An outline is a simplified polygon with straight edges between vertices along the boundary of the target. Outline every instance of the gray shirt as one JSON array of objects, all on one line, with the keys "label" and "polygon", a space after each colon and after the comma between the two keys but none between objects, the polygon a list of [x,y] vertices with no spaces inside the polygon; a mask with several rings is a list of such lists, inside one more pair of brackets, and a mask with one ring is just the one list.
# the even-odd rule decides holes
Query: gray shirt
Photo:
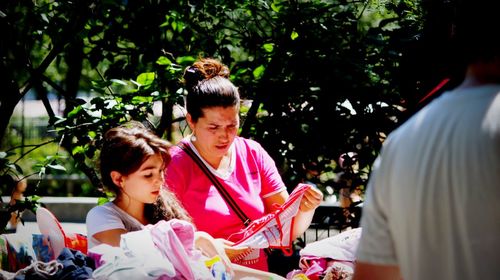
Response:
[{"label": "gray shirt", "polygon": [[136,219],[118,207],[113,202],[108,202],[108,203],[92,208],[87,215],[86,220],[88,243],[88,247],[89,249],[102,243],[93,237],[94,234],[104,231],[116,229],[123,229],[129,232],[143,229],[144,226]]}]

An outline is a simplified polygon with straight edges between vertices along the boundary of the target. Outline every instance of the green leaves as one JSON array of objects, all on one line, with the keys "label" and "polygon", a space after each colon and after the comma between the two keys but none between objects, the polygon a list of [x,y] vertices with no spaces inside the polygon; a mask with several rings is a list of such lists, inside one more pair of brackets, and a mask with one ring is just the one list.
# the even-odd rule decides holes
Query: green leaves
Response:
[{"label": "green leaves", "polygon": [[269,53],[273,52],[274,48],[274,43],[267,43],[263,45],[263,49],[267,52]]},{"label": "green leaves", "polygon": [[61,171],[66,171],[66,168],[60,164],[48,164],[47,167],[48,168]]},{"label": "green leaves", "polygon": [[[409,103],[399,104],[411,93],[399,92],[401,85],[412,86],[413,77],[402,80],[398,63],[405,58],[406,47],[416,32],[419,16],[413,0],[381,1],[288,1],[284,0],[234,1],[216,1],[151,1],[136,2],[126,1],[97,1],[89,8],[77,1],[40,1],[9,4],[22,24],[7,30],[12,40],[6,41],[13,68],[17,81],[29,81],[31,73],[26,72],[27,61],[39,65],[54,46],[63,46],[43,75],[52,81],[42,83],[51,93],[55,86],[89,94],[89,103],[63,91],[57,93],[69,107],[66,116],[53,117],[54,132],[81,170],[95,169],[94,161],[106,130],[132,119],[153,123],[166,138],[176,139],[178,131],[170,130],[175,116],[168,110],[183,103],[184,88],[181,83],[183,70],[200,56],[220,58],[231,70],[231,78],[244,98],[250,100],[240,107],[245,118],[241,131],[242,135],[258,140],[271,154],[283,171],[288,185],[304,178],[304,163],[317,162],[319,170],[329,171],[328,176],[317,176],[319,185],[335,186],[335,172],[339,172],[336,162],[339,155],[347,151],[356,151],[362,160],[361,169],[368,169],[381,144],[378,134],[389,134],[400,112],[392,109]],[[42,160],[40,174],[64,172],[62,163]],[[20,172],[20,168],[0,154],[0,163],[11,172]],[[154,115],[153,104],[161,103],[162,115]],[[356,114],[340,105],[349,99]],[[75,75],[79,81],[72,81],[69,73],[79,72],[82,76]],[[26,58],[19,50],[19,44],[28,51]],[[13,36],[25,29],[30,35]],[[381,101],[388,103],[388,107],[376,106]],[[336,137],[332,138],[325,133],[335,131]],[[81,54],[80,60],[69,60]],[[77,27],[79,32],[70,32]]]},{"label": "green leaves", "polygon": [[172,64],[171,60],[164,56],[160,56],[157,60],[156,63],[159,65],[167,66]]},{"label": "green leaves", "polygon": [[23,172],[22,168],[15,162],[11,162],[9,158],[10,157],[14,156],[15,154],[11,152],[8,152],[0,151],[0,175],[11,174],[22,174]]},{"label": "green leaves", "polygon": [[259,66],[253,70],[253,75],[256,80],[260,79],[263,75],[265,70],[265,66],[263,65],[261,65]]},{"label": "green leaves", "polygon": [[137,77],[136,82],[141,86],[145,88],[149,88],[153,83],[155,79],[155,73],[153,72],[148,72],[146,73],[142,73]]}]

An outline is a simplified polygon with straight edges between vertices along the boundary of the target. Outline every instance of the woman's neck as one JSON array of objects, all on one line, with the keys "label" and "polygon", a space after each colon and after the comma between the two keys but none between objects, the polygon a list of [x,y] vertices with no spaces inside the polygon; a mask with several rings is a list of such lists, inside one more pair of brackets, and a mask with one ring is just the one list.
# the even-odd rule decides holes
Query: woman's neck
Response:
[{"label": "woman's neck", "polygon": [[137,202],[132,200],[127,197],[122,196],[118,196],[113,202],[115,205],[124,211],[128,214],[133,217],[142,224],[145,225],[149,223],[149,222],[145,216],[145,209],[144,211],[145,206],[143,203]]},{"label": "woman's neck", "polygon": [[218,157],[210,156],[203,152],[203,150],[197,145],[196,140],[194,143],[192,140],[191,144],[192,143],[196,149],[198,153],[203,159],[206,162],[212,167],[215,169],[218,169],[221,161],[222,159],[222,157]]}]

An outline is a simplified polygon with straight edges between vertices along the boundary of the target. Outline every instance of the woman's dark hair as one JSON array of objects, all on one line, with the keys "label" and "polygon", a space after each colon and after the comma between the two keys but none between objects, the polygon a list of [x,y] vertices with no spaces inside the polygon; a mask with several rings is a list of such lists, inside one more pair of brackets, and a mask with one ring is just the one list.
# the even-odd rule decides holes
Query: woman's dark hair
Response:
[{"label": "woman's dark hair", "polygon": [[186,107],[187,111],[195,122],[203,115],[202,109],[213,107],[224,107],[239,106],[240,100],[238,89],[234,85],[229,79],[229,68],[217,60],[210,58],[201,58],[192,65],[186,68],[184,74],[184,82],[188,92],[186,100]]},{"label": "woman's dark hair", "polygon": [[[151,156],[157,154],[161,155],[164,165],[167,166],[171,159],[169,152],[171,144],[157,136],[140,123],[135,121],[110,129],[105,133],[103,145],[100,154],[100,171],[103,183],[108,189],[116,194],[120,194],[120,188],[115,185],[110,175],[112,171],[116,171],[123,175],[127,175],[137,171],[144,162]],[[169,220],[173,218],[181,219],[191,221],[190,217],[181,205],[173,193],[162,189],[156,202],[152,204],[146,204],[145,209],[145,215],[150,223],[155,223],[161,220]]]}]

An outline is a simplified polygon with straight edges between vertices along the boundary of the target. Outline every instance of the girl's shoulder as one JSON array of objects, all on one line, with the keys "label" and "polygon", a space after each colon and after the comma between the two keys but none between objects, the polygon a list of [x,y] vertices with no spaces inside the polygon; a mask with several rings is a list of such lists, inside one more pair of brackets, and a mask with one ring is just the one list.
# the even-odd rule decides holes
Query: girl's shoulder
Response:
[{"label": "girl's shoulder", "polygon": [[111,202],[107,202],[107,203],[100,205],[98,205],[94,207],[89,211],[87,216],[100,215],[110,214],[114,214],[118,211],[115,208],[113,203]]}]

